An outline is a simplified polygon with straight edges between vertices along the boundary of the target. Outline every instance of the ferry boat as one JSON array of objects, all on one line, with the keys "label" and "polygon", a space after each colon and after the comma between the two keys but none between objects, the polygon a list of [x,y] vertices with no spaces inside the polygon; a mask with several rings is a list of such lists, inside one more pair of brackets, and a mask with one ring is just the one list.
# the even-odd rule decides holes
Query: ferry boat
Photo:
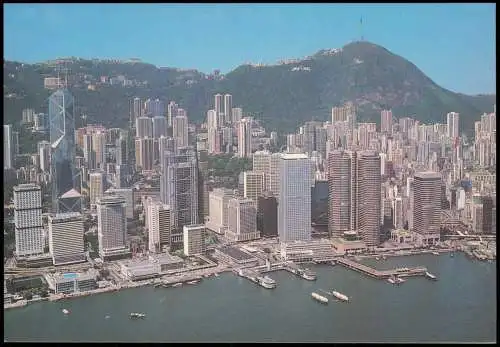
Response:
[{"label": "ferry boat", "polygon": [[130,318],[144,318],[146,315],[143,313],[130,313]]},{"label": "ferry boat", "polygon": [[67,315],[71,312],[70,311],[66,309],[62,309],[63,314]]},{"label": "ferry boat", "polygon": [[425,273],[426,277],[427,277],[432,280],[437,280],[437,277],[429,272],[427,272]]},{"label": "ferry boat", "polygon": [[406,280],[400,277],[396,277],[395,279],[397,284],[401,284],[405,282],[406,282]]},{"label": "ferry boat", "polygon": [[377,261],[380,260],[380,257],[376,256],[378,257],[375,257],[375,261],[376,259]]},{"label": "ferry boat", "polygon": [[332,291],[332,295],[339,299],[343,301],[349,301],[349,298],[345,295],[341,293],[336,291]]},{"label": "ferry boat", "polygon": [[173,288],[178,287],[182,286],[182,283],[175,283],[177,284],[173,284],[172,287],[175,287]]},{"label": "ferry boat", "polygon": [[265,288],[268,289],[272,289],[276,288],[276,283],[274,280],[267,276],[265,276],[260,280],[260,284]]},{"label": "ferry boat", "polygon": [[451,252],[450,255],[450,257],[454,257],[454,252]]},{"label": "ferry boat", "polygon": [[326,304],[328,303],[328,299],[325,297],[318,294],[314,292],[311,295],[313,299],[314,299],[321,303]]},{"label": "ferry boat", "polygon": [[396,282],[394,278],[392,277],[391,277],[387,279],[388,282],[392,284],[396,284]]},{"label": "ferry boat", "polygon": [[383,255],[382,258],[382,260],[386,260],[387,259],[385,255]]},{"label": "ferry boat", "polygon": [[200,281],[198,280],[195,280],[187,282],[187,284],[192,285],[198,284]]},{"label": "ferry boat", "polygon": [[435,255],[439,256],[440,254],[440,253],[436,251],[432,251],[434,252],[430,252],[434,255]]},{"label": "ferry boat", "polygon": [[316,280],[317,278],[316,273],[308,269],[304,269],[306,270],[302,273],[302,277],[307,280],[312,281]]}]

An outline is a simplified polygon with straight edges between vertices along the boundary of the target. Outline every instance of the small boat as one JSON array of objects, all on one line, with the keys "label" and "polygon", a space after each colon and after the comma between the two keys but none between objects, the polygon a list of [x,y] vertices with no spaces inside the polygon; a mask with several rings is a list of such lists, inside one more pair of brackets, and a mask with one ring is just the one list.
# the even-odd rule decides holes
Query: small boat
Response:
[{"label": "small boat", "polygon": [[380,257],[376,256],[378,257],[375,257],[375,261],[376,259],[377,261],[380,260]]},{"label": "small boat", "polygon": [[175,283],[177,284],[173,284],[172,287],[174,287],[174,288],[182,286],[182,283]]},{"label": "small boat", "polygon": [[199,282],[199,280],[195,280],[187,282],[187,284],[192,285],[198,284]]},{"label": "small boat", "polygon": [[110,317],[111,316],[107,315],[106,314],[105,319],[109,319]]},{"label": "small boat", "polygon": [[146,315],[143,313],[130,313],[130,318],[144,318]]},{"label": "small boat", "polygon": [[392,284],[396,284],[396,282],[394,278],[390,277],[387,281]]},{"label": "small boat", "polygon": [[215,277],[219,277],[219,274],[217,273],[214,274]]},{"label": "small boat", "polygon": [[427,277],[432,280],[437,280],[437,277],[431,273],[429,272],[427,272],[425,273],[426,277]]},{"label": "small boat", "polygon": [[385,255],[383,255],[382,258],[382,260],[386,260],[387,259]]},{"label": "small boat", "polygon": [[451,252],[450,255],[450,257],[454,257],[454,252]]},{"label": "small boat", "polygon": [[400,277],[396,277],[396,279],[395,279],[397,284],[401,284],[405,282],[406,282],[406,280]]},{"label": "small boat", "polygon": [[434,255],[438,255],[439,257],[440,253],[436,251],[432,251],[434,252],[430,252]]},{"label": "small boat", "polygon": [[67,315],[71,312],[70,311],[66,309],[62,309],[63,314]]},{"label": "small boat", "polygon": [[313,299],[314,299],[321,303],[326,304],[328,303],[328,299],[325,297],[318,294],[314,292],[311,295]]},{"label": "small boat", "polygon": [[336,291],[332,291],[332,295],[339,299],[343,301],[349,301],[349,298],[345,295],[341,293]]}]

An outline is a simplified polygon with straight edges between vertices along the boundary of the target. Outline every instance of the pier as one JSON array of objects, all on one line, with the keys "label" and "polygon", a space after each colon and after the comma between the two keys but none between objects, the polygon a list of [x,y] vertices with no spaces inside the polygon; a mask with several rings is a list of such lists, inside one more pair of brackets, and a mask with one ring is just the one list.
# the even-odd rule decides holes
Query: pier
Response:
[{"label": "pier", "polygon": [[241,277],[245,278],[267,289],[274,289],[276,286],[276,282],[273,280],[267,277],[262,277],[261,274],[253,270],[247,269],[241,269],[239,270],[235,270],[235,273]]},{"label": "pier", "polygon": [[190,276],[188,277],[184,277],[180,279],[166,280],[161,281],[161,284],[166,285],[173,285],[181,283],[182,284],[192,281],[196,281],[194,280],[200,281],[204,278],[200,276]]},{"label": "pier", "polygon": [[388,278],[394,276],[404,277],[415,276],[425,276],[427,269],[424,267],[404,268],[400,268],[391,270],[386,270],[380,271],[359,263],[353,261],[348,259],[343,258],[339,258],[335,262],[345,267],[362,273],[374,278],[381,279]]},{"label": "pier", "polygon": [[296,264],[292,262],[288,261],[289,262],[284,262],[267,266],[266,265],[253,268],[257,271],[261,273],[266,273],[283,270],[293,274],[297,276],[307,280],[312,281],[316,280],[316,274],[310,270],[304,269],[300,267]]}]

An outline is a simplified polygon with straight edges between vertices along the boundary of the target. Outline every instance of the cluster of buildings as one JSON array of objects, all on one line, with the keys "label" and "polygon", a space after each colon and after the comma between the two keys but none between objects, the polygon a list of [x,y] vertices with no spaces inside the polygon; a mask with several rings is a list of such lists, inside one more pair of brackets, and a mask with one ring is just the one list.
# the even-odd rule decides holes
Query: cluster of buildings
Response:
[{"label": "cluster of buildings", "polygon": [[[133,98],[130,103],[130,130],[108,129],[94,124],[75,130],[74,99],[66,88],[55,90],[49,99],[50,140],[39,143],[32,165],[37,173],[36,177],[28,176],[13,190],[17,257],[48,256],[55,265],[83,262],[86,258],[83,236],[85,215],[96,215],[100,258],[104,260],[130,257],[130,244],[127,234],[127,220],[135,218],[136,208],[142,205],[142,216],[148,237],[147,250],[153,257],[180,249],[188,256],[205,254],[207,230],[222,235],[228,243],[244,242],[265,237],[279,237],[283,258],[308,257],[311,253],[327,255],[329,249],[363,249],[378,246],[387,239],[382,230],[392,230],[391,241],[430,244],[438,242],[444,214],[478,233],[493,233],[496,229],[496,172],[492,169],[496,163],[496,111],[483,115],[475,127],[475,137],[472,142],[459,132],[459,114],[450,111],[444,124],[422,124],[414,119],[406,117],[395,120],[390,110],[382,110],[380,124],[358,122],[356,106],[351,103],[332,108],[331,122],[307,121],[297,133],[286,135],[286,151],[272,153],[269,149],[278,144],[277,134],[273,132],[267,138],[266,131],[251,117],[244,117],[241,108],[234,108],[231,94],[215,94],[214,108],[208,111],[206,123],[198,128],[189,124],[187,112],[173,101],[165,105],[162,100]],[[227,153],[252,160],[252,170],[241,172],[237,189],[217,188],[209,190],[208,155]],[[4,124],[4,168],[12,170],[15,144],[11,126]],[[45,224],[42,217],[41,182],[51,182],[51,207]],[[328,227],[329,242],[313,240],[313,223]],[[34,110],[24,110],[23,119],[33,119]],[[132,181],[137,174],[143,177],[142,185]]]}]

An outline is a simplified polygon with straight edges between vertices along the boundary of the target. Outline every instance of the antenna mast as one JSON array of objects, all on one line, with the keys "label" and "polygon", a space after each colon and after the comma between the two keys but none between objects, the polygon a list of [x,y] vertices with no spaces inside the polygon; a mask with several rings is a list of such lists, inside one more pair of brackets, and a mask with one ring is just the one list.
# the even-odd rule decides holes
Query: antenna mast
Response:
[{"label": "antenna mast", "polygon": [[360,31],[361,41],[364,41],[363,32],[362,23],[363,25],[362,20],[362,15],[360,18]]}]

